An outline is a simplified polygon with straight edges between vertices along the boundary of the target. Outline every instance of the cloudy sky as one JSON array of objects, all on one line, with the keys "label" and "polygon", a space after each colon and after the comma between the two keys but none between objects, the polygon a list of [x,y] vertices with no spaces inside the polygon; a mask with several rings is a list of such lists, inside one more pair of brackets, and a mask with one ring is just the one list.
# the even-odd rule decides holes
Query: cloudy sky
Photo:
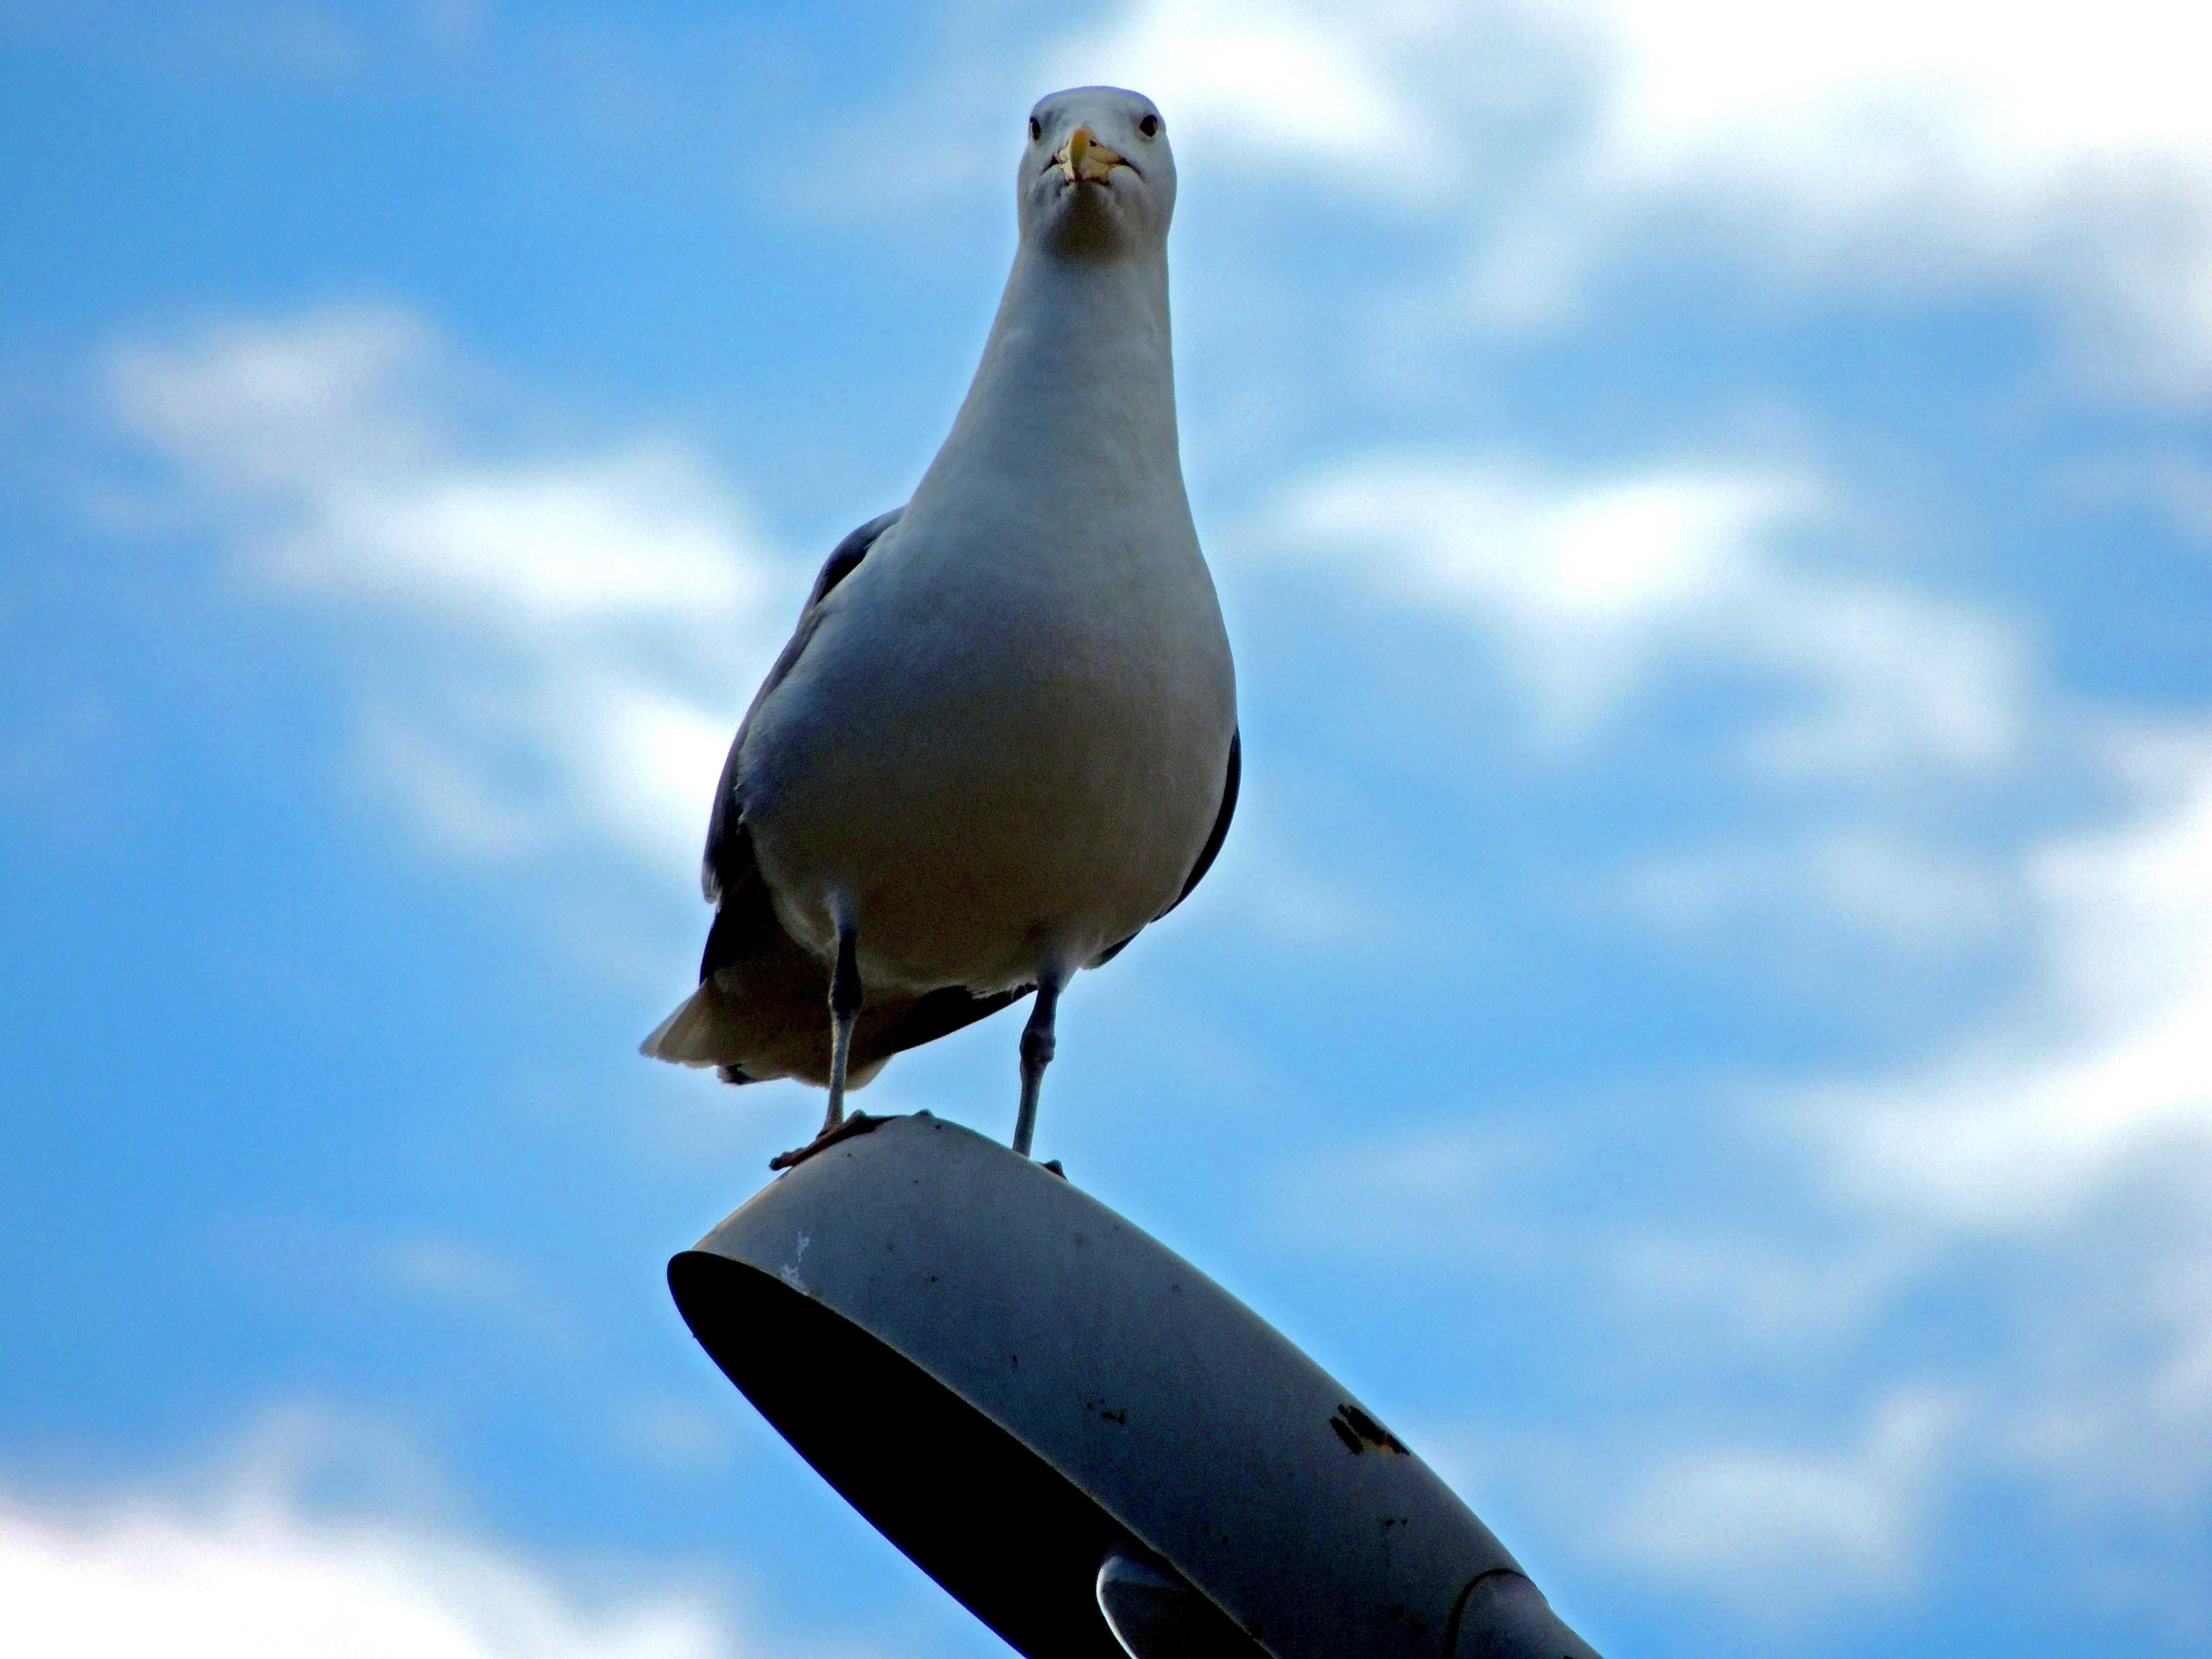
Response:
[{"label": "cloudy sky", "polygon": [[[1201,893],[1069,997],[1038,1147],[1308,1346],[1455,1485],[1601,1650],[1620,1656],[2177,1653],[2212,1644],[2212,163],[2211,23],[2167,0],[2078,10],[1924,0],[1812,9],[1726,0],[903,8],[221,0],[0,3],[0,571],[1,1168],[0,1592],[34,1651],[565,1659],[960,1659],[1005,1650],[821,1486],[690,1344],[659,1276],[819,1113],[796,1085],[732,1091],[634,1055],[696,965],[696,848],[726,738],[827,548],[909,491],[963,392],[1012,249],[1011,167],[1036,95],[1103,80],[1158,99],[1184,181],[1172,249],[1186,471],[1239,659],[1247,782],[1235,833]],[[1002,1018],[897,1061],[863,1103],[1011,1129],[1016,1031]]]}]

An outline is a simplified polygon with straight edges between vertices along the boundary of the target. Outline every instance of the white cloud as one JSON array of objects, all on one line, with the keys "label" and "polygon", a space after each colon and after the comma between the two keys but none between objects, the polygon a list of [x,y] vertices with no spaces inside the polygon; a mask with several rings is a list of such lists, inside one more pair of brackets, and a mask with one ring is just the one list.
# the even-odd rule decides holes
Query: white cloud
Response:
[{"label": "white cloud", "polygon": [[617,1429],[624,1443],[643,1460],[665,1470],[691,1474],[718,1469],[730,1460],[736,1439],[729,1413],[709,1411],[684,1401],[659,1397],[635,1402],[622,1416]]},{"label": "white cloud", "polygon": [[[1595,1213],[1589,1208],[1589,1175],[1653,1109],[1643,1103],[1608,1110],[1499,1118],[1425,1128],[1378,1144],[1334,1149],[1291,1177],[1279,1208],[1284,1226],[1310,1243],[1390,1257],[1461,1275],[1473,1271],[1525,1285],[1567,1285],[1577,1307],[1604,1313],[1620,1351],[1652,1362],[1701,1367],[1716,1354],[1795,1362],[1847,1349],[1926,1262],[1916,1242],[1852,1235],[1792,1237],[1678,1172],[1663,1196],[1611,1182]],[[1741,1136],[1686,1154],[1691,1162],[1771,1168],[1778,1146],[1747,1145]],[[1702,1128],[1684,1119],[1667,1138],[1673,1151]]]},{"label": "white cloud", "polygon": [[1557,743],[1584,740],[1638,694],[1701,664],[1749,670],[1801,706],[1746,738],[1745,756],[1769,772],[1877,775],[1892,770],[1986,769],[2008,758],[2020,738],[2021,691],[2018,644],[2003,623],[1963,605],[1814,564],[1790,544],[1827,514],[1820,489],[1791,475],[1684,465],[1576,478],[1494,457],[1384,456],[1346,463],[1291,486],[1243,541],[1249,549],[1316,559],[1396,602],[1469,624],[1494,643],[1528,696],[1543,733]]},{"label": "white cloud", "polygon": [[111,353],[105,376],[112,414],[125,436],[160,463],[167,516],[206,527],[232,550],[237,568],[262,590],[409,624],[397,648],[368,652],[362,664],[360,756],[428,839],[464,855],[502,857],[583,838],[673,874],[694,870],[713,782],[746,691],[774,649],[803,576],[766,552],[741,506],[682,445],[661,436],[594,448],[501,437],[512,398],[413,314],[392,307],[348,306],[283,320],[216,325],[182,343],[130,344]]},{"label": "white cloud", "polygon": [[1560,1239],[1534,1237],[1541,1186],[1557,1175],[1562,1154],[1558,1137],[1522,1123],[1429,1130],[1356,1149],[1339,1150],[1293,1177],[1280,1210],[1285,1224],[1307,1237],[1371,1251],[1505,1260],[1558,1248]]},{"label": "white cloud", "polygon": [[376,1250],[373,1263],[375,1278],[415,1303],[446,1309],[465,1319],[472,1331],[480,1333],[496,1324],[524,1331],[539,1341],[563,1343],[574,1338],[574,1322],[567,1311],[517,1264],[468,1242],[447,1237],[414,1233],[391,1238]]},{"label": "white cloud", "polygon": [[1568,175],[1599,201],[1671,209],[1702,202],[1753,231],[1767,257],[1825,279],[1950,287],[1974,279],[2027,277],[2072,312],[2096,374],[2158,392],[2201,397],[2212,386],[2212,114],[2194,67],[2212,52],[2212,21],[2160,0],[2131,0],[2099,12],[2094,29],[2063,9],[1892,1],[1847,12],[1765,8],[1738,0],[1660,5],[1646,0],[1560,0],[1536,15],[1586,32],[1605,87]]},{"label": "white cloud", "polygon": [[0,1499],[0,1595],[8,1605],[10,1648],[27,1656],[84,1656],[153,1652],[236,1659],[289,1659],[305,1652],[353,1659],[701,1659],[734,1650],[718,1615],[693,1598],[665,1597],[596,1607],[580,1602],[536,1566],[484,1546],[419,1535],[383,1526],[318,1524],[283,1510],[246,1506],[204,1517],[147,1503],[117,1509],[88,1520],[58,1517]]},{"label": "white cloud", "polygon": [[62,1505],[0,1492],[0,1604],[6,1605],[9,1650],[40,1659],[159,1652],[189,1659],[289,1659],[306,1653],[340,1659],[718,1659],[739,1650],[726,1613],[708,1595],[685,1589],[594,1596],[580,1593],[559,1573],[510,1549],[451,1532],[380,1518],[333,1519],[310,1514],[278,1486],[250,1476],[218,1500],[203,1504],[153,1494]]},{"label": "white cloud", "polygon": [[1269,799],[1285,781],[1279,777],[1273,787],[1250,787],[1240,799],[1233,837],[1194,902],[1238,914],[1250,943],[1268,945],[1286,955],[1309,959],[1322,952],[1339,961],[1404,954],[1420,946],[1419,919],[1395,897],[1364,880],[1343,860],[1300,848],[1286,833],[1288,824]]},{"label": "white cloud", "polygon": [[2008,1370],[2004,1415],[1989,1431],[1991,1461],[2033,1470],[2065,1501],[2195,1508],[2212,1499],[2212,1297],[2204,1293],[2203,1261],[2212,1258],[2212,735],[2120,738],[2115,763],[2135,796],[2119,823],[2033,846],[2021,862],[2035,953],[2027,982],[2014,1007],[1935,1063],[1877,1081],[1808,1091],[1801,1123],[1831,1182],[1830,1200],[1856,1206],[1872,1227],[1917,1233],[1932,1267],[1998,1245],[2037,1288],[2015,1316],[2021,1356]]},{"label": "white cloud", "polygon": [[2037,293],[2068,319],[2086,376],[2158,396],[2212,394],[2212,118],[2198,67],[2212,52],[2212,20],[2162,0],[2118,0],[2087,27],[2077,13],[1962,0],[1889,0],[1846,10],[1762,6],[1747,0],[1522,0],[1498,9],[1379,4],[1353,9],[1218,0],[1194,6],[1140,0],[1108,26],[1088,23],[1043,54],[1048,76],[1115,79],[1150,90],[1208,163],[1305,187],[1314,180],[1463,231],[1474,263],[1462,296],[1509,325],[1560,317],[1590,271],[1623,250],[1721,252],[1778,292],[1785,287],[1918,294],[1991,287]]},{"label": "white cloud", "polygon": [[1929,1503],[1959,1406],[1939,1394],[1906,1389],[1881,1402],[1856,1445],[1826,1449],[1724,1441],[1661,1456],[1631,1478],[1626,1492],[1599,1522],[1591,1552],[1657,1579],[1690,1584],[1767,1613],[1909,1588],[1926,1572]]},{"label": "white cloud", "polygon": [[[1615,168],[1662,174],[1690,167],[1718,167],[1787,179],[1790,194],[1852,203],[1956,177],[1982,185],[2006,179],[2025,192],[2084,155],[2183,155],[2212,135],[2187,59],[2212,40],[2203,18],[2139,2],[2112,7],[2091,32],[2063,9],[1954,0],[1921,6],[1886,0],[1850,13],[1779,12],[1741,0],[1699,0],[1660,6],[1650,0],[1557,0],[1530,9],[1601,33],[1618,88],[1608,111],[1603,143]],[[1750,151],[1747,144],[1778,137],[1784,142]],[[1831,164],[1849,155],[1860,164],[1846,171]]]},{"label": "white cloud", "polygon": [[[2027,963],[2012,1006],[1956,1033],[1946,1052],[1854,1084],[1772,1079],[1674,1085],[1668,1153],[1650,1176],[1615,1158],[1604,1220],[1581,1206],[1594,1154],[1619,1127],[1602,1114],[1520,1117],[1343,1152],[1289,1190],[1284,1213],[1309,1238],[1512,1275],[1550,1290],[1642,1383],[1624,1391],[1625,1423],[1594,1418],[1547,1451],[1544,1433],[1468,1436],[1492,1480],[1540,1510],[1557,1548],[1711,1590],[1767,1616],[1790,1618],[1844,1595],[1900,1599],[1933,1567],[1945,1505],[1969,1481],[2025,1489],[2070,1535],[2088,1573],[2123,1561],[2185,1619],[2203,1616],[2185,1540],[2212,1494],[2212,736],[2201,731],[2110,738],[2125,801],[2102,828],[2050,835],[1989,869]],[[1686,1369],[1703,1391],[1750,1373],[1811,1391],[1802,1424],[1747,1443],[1738,1430],[1651,1422],[1651,1402]],[[1924,1322],[1930,1298],[1970,1308],[1979,1334],[1932,1374],[1890,1321]],[[1859,1394],[1867,1429],[1855,1445],[1818,1444],[1838,1383]],[[1890,928],[1898,954],[1916,948],[1909,929]]]},{"label": "white cloud", "polygon": [[1355,190],[1420,198],[1430,195],[1443,179],[1445,152],[1413,120],[1382,50],[1392,36],[1418,33],[1418,17],[1389,5],[1367,8],[1358,25],[1322,9],[1288,4],[1258,7],[1241,0],[1143,0],[1118,18],[1049,46],[1036,74],[1042,86],[1101,82],[1133,87],[1152,97],[1167,115],[1180,159],[1217,159],[1225,166],[1268,161],[1304,177],[1317,167]]},{"label": "white cloud", "polygon": [[1479,1507],[1513,1510],[1548,1553],[1723,1603],[1746,1621],[1773,1630],[1814,1622],[1847,1604],[1900,1601],[1936,1571],[1942,1489],[1970,1403],[1955,1391],[1911,1383],[1887,1390],[1843,1431],[1814,1434],[1645,1413],[1632,1424],[1582,1425],[1571,1434],[1537,1425],[1450,1430],[1419,1438],[1456,1489],[1480,1495]]},{"label": "white cloud", "polygon": [[[390,1419],[295,1404],[270,1410],[195,1473],[103,1492],[57,1492],[0,1486],[0,1604],[6,1607],[6,1651],[41,1659],[80,1659],[155,1652],[214,1659],[723,1659],[774,1651],[859,1656],[873,1650],[820,1625],[803,1635],[759,1623],[745,1587],[721,1573],[625,1556],[541,1553],[460,1524],[450,1482],[410,1429]],[[670,1470],[709,1468],[730,1454],[726,1428],[677,1401],[642,1401],[616,1430],[633,1450]]]},{"label": "white cloud", "polygon": [[[1974,948],[2013,972],[1863,1076],[1654,1079],[1643,1102],[1460,1127],[1331,1154],[1285,1190],[1285,1223],[1313,1242],[1530,1285],[1644,1384],[1623,1390],[1632,1424],[1479,1435],[1490,1490],[1516,1493],[1559,1551],[1711,1591],[1760,1614],[1787,1619],[1844,1596],[1903,1600],[1939,1559],[1946,1506],[1969,1484],[2027,1492],[2097,1572],[2125,1568],[2189,1619],[2203,1614],[2185,1547],[2136,1542],[2146,1526],[2179,1539],[2212,1502],[2212,734],[2094,714],[2037,686],[2026,648],[1999,623],[1904,588],[1832,574],[1781,538],[1794,517],[1826,512],[1819,493],[1766,477],[1689,469],[1565,480],[1494,463],[1383,459],[1294,486],[1255,543],[1310,558],[1396,604],[1465,623],[1497,645],[1555,734],[1583,734],[1698,660],[1732,659],[1794,678],[1810,730],[1875,734],[1826,746],[1833,777],[1908,763],[1917,786],[1877,799],[1770,765],[1753,799],[1790,804],[1775,830],[1741,811],[1729,842],[1633,862],[1626,896],[1641,913],[1738,959],[1793,961],[1859,939],[1857,1002],[1910,988],[1917,959]],[[1750,1374],[1819,1396],[1766,1437],[1651,1422],[1649,1403],[1689,1375],[1703,1389]],[[2026,784],[2046,800],[2101,801],[2101,822],[2028,834],[2008,851],[1929,804],[2014,801]],[[1930,1372],[1914,1336],[1930,1302],[1970,1304],[1982,1334]],[[1672,1133],[1650,1173],[1613,1141],[1664,1097]],[[1837,1383],[1858,1396],[1862,1436],[1823,1441]],[[1603,1218],[1587,1209],[1590,1178],[1607,1182]]]},{"label": "white cloud", "polygon": [[2033,849],[2023,863],[2037,941],[2035,973],[2018,1007],[2001,1024],[1929,1071],[1869,1087],[1831,1091],[1814,1115],[1814,1133],[1834,1154],[1837,1181],[1853,1198],[1951,1228],[2003,1231],[2063,1226],[2120,1187],[2157,1170],[2179,1173],[2177,1154],[2212,1157],[2212,743],[2198,740],[2123,744],[2121,757],[2140,797],[2133,815],[2118,827],[2053,840]]},{"label": "white cloud", "polygon": [[1871,943],[1900,959],[1918,952],[1941,955],[1984,944],[2015,918],[2020,904],[2016,884],[1983,857],[1927,847],[1865,823],[1826,825],[1796,841],[1747,839],[1638,860],[1628,873],[1622,888],[1630,906],[1669,932],[1699,945],[1723,936],[1753,947],[1763,971],[1772,971],[1770,954],[1826,956],[1846,936]]}]

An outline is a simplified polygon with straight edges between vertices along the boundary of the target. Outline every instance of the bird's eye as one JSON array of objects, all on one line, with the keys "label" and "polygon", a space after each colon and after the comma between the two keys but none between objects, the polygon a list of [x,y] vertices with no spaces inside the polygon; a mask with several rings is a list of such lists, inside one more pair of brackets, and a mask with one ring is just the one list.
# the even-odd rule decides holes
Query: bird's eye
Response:
[{"label": "bird's eye", "polygon": [[1147,139],[1157,137],[1162,128],[1162,122],[1157,114],[1148,113],[1142,117],[1137,125],[1139,132]]},{"label": "bird's eye", "polygon": [[1035,143],[1042,137],[1042,131],[1040,121],[1033,116],[1028,120],[1028,131],[1030,142]]}]

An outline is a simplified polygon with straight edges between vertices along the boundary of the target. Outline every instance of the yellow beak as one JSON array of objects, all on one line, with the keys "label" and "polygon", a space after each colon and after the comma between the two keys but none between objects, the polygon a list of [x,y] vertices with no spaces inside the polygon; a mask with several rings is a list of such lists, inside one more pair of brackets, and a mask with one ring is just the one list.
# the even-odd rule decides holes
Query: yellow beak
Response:
[{"label": "yellow beak", "polygon": [[1103,179],[1114,167],[1123,164],[1121,155],[1099,143],[1087,125],[1078,126],[1070,136],[1067,143],[1053,157],[1070,183]]}]

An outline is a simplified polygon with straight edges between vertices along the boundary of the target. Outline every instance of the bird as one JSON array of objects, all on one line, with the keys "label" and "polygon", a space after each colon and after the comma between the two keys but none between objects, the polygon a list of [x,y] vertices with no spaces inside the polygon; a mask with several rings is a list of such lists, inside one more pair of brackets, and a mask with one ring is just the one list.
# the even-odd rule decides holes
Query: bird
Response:
[{"label": "bird", "polygon": [[1060,993],[1075,970],[1101,966],[1190,894],[1220,852],[1240,789],[1241,745],[1231,650],[1182,478],[1173,379],[1166,246],[1177,177],[1163,117],[1151,99],[1119,88],[1085,87],[1046,95],[1030,112],[1017,174],[1018,250],[977,368],[947,437],[904,506],[868,520],[836,545],[738,728],[715,790],[702,864],[702,891],[715,908],[695,991],[641,1045],[643,1054],[745,1084],[787,1077],[828,1088],[827,1115],[816,1140],[774,1161],[783,1168],[871,1121],[843,1107],[893,1057],[1034,995],[1018,1047],[1020,1091],[1012,1149],[1029,1157]]}]

